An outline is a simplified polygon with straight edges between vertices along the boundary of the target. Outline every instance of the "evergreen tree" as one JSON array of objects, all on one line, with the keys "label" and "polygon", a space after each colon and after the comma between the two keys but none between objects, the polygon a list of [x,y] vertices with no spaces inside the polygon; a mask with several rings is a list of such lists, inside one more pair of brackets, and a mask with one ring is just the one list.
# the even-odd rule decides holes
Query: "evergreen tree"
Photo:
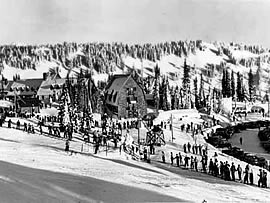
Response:
[{"label": "evergreen tree", "polygon": [[195,101],[195,105],[196,109],[199,109],[200,107],[200,98],[198,92],[197,84],[198,80],[197,82],[197,77],[195,77],[194,82],[194,89]]},{"label": "evergreen tree", "polygon": [[226,69],[225,84],[226,89],[225,87],[226,96],[227,98],[231,97],[231,81],[228,69]]},{"label": "evergreen tree", "polygon": [[244,92],[243,85],[243,81],[242,77],[238,71],[237,76],[237,90],[236,90],[238,101],[242,101],[240,102],[244,101]]},{"label": "evergreen tree", "polygon": [[254,94],[254,81],[253,77],[252,70],[251,67],[248,75],[248,80],[249,94],[249,101],[252,101]]},{"label": "evergreen tree", "polygon": [[158,111],[159,107],[160,97],[159,91],[160,87],[159,81],[160,75],[160,71],[158,66],[156,64],[155,68],[155,72],[154,85],[154,93],[153,95],[155,104],[154,102],[154,104],[157,111]]},{"label": "evergreen tree", "polygon": [[186,59],[185,58],[184,65],[184,73],[183,84],[183,88],[184,104],[185,108],[189,108],[190,102],[190,70],[186,63]]},{"label": "evergreen tree", "polygon": [[223,69],[222,84],[222,89],[221,87],[222,91],[222,96],[225,97],[226,97],[226,73],[225,69]]},{"label": "evergreen tree", "polygon": [[[254,92],[254,94],[259,94],[260,96],[260,87],[259,89],[260,81],[261,68],[261,64],[259,60],[258,65],[258,67],[256,73],[253,77],[255,87]],[[256,90],[259,90],[259,92],[256,92]]]},{"label": "evergreen tree", "polygon": [[201,73],[200,77],[201,75],[200,79],[200,83],[199,96],[200,107],[205,107],[206,105],[206,101],[204,87],[203,76]]},{"label": "evergreen tree", "polygon": [[235,89],[235,84],[234,73],[232,70],[231,75],[231,96],[234,97],[235,97],[235,92],[236,94]]},{"label": "evergreen tree", "polygon": [[184,74],[183,83],[183,87],[184,91],[188,91],[190,87],[190,70],[186,63],[186,59],[185,58],[184,65]]}]

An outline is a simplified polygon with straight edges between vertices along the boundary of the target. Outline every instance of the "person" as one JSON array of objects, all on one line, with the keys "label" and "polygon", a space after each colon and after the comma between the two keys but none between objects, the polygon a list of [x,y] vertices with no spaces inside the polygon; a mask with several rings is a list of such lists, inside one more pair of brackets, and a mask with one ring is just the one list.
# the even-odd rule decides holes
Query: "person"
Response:
[{"label": "person", "polygon": [[177,167],[181,166],[180,165],[179,162],[179,158],[178,154],[176,154],[176,158],[175,156]]},{"label": "person", "polygon": [[222,161],[220,161],[220,175],[223,180],[224,178],[224,165]]},{"label": "person", "polygon": [[190,145],[189,141],[187,145],[188,149],[189,154],[191,149],[191,144]]},{"label": "person", "polygon": [[242,172],[242,169],[239,163],[237,169],[238,173],[238,177],[240,181],[242,180],[241,176]]},{"label": "person", "polygon": [[32,124],[31,127],[31,133],[33,133],[34,135],[35,131],[34,126]]},{"label": "person", "polygon": [[236,169],[233,161],[231,167],[232,168],[230,168],[232,180],[235,181],[235,173]]},{"label": "person", "polygon": [[16,127],[19,131],[20,129],[20,121],[18,119],[17,123],[17,127]]},{"label": "person", "polygon": [[189,165],[188,161],[189,161],[190,158],[187,156],[186,155],[184,159],[185,163],[185,164],[186,169]]},{"label": "person", "polygon": [[194,159],[192,155],[190,161],[191,159],[191,163],[190,168],[193,169],[194,169]]},{"label": "person", "polygon": [[213,175],[213,167],[214,165],[212,159],[210,159],[209,166],[209,172],[208,173],[212,175]]},{"label": "person", "polygon": [[27,132],[30,133],[31,133],[32,128],[31,130],[31,124],[29,122],[28,125]]},{"label": "person", "polygon": [[240,137],[240,144],[241,146],[243,142],[243,138],[241,137]]},{"label": "person", "polygon": [[262,185],[263,173],[262,169],[259,169],[259,172],[258,177],[259,175],[258,183],[258,187],[260,187]]},{"label": "person", "polygon": [[262,187],[267,188],[267,172],[263,170],[263,176],[262,183]]},{"label": "person", "polygon": [[187,148],[185,143],[183,146],[184,153],[187,153]]},{"label": "person", "polygon": [[172,151],[171,154],[171,165],[173,165],[174,160],[173,162],[174,159]]},{"label": "person", "polygon": [[11,119],[9,119],[8,122],[8,128],[11,128]]},{"label": "person", "polygon": [[179,151],[179,155],[180,165],[182,165],[182,156],[180,152]]},{"label": "person", "polygon": [[198,171],[198,160],[196,156],[194,159],[194,166],[197,173]]},{"label": "person", "polygon": [[244,178],[244,184],[248,184],[248,181],[249,177],[248,179],[249,171],[249,165],[247,164],[245,168],[244,175],[245,173]]},{"label": "person", "polygon": [[143,153],[144,161],[147,161],[147,150],[148,149],[144,148]]},{"label": "person", "polygon": [[69,150],[69,140],[67,138],[65,145],[65,151],[68,152]]},{"label": "person", "polygon": [[28,123],[24,122],[24,127],[23,131],[26,132],[27,132],[27,124]]},{"label": "person", "polygon": [[165,163],[165,154],[163,150],[162,153],[162,162]]},{"label": "person", "polygon": [[214,176],[216,176],[216,178],[219,174],[218,161],[219,160],[215,159],[214,166]]},{"label": "person", "polygon": [[42,128],[42,124],[40,122],[39,128],[41,136],[43,132]]},{"label": "person", "polygon": [[230,181],[231,180],[230,173],[230,166],[226,160],[226,162],[224,167],[225,173],[225,180]]},{"label": "person", "polygon": [[250,185],[253,185],[253,170],[251,168],[249,177],[250,181]]}]

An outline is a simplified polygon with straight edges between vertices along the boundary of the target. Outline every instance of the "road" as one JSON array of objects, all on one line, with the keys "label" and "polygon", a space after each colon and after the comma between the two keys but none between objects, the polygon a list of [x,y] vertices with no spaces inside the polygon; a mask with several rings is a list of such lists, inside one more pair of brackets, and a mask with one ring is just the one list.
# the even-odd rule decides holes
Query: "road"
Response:
[{"label": "road", "polygon": [[[242,131],[239,133],[235,133],[229,141],[235,146],[237,146],[241,148],[245,151],[247,152],[251,152],[264,157],[269,160],[270,160],[270,154],[266,152],[262,146],[260,145],[260,141],[258,137],[258,129],[247,129],[249,130]],[[242,145],[240,145],[240,137],[242,137],[243,141]]]},{"label": "road", "polygon": [[59,202],[148,202],[152,201],[157,202],[181,202],[184,200],[177,199],[172,197],[141,189],[108,182],[88,177],[78,176],[62,173],[50,172],[50,171],[35,169],[0,161],[0,202],[9,203],[9,202],[32,203],[46,202],[50,203]]}]

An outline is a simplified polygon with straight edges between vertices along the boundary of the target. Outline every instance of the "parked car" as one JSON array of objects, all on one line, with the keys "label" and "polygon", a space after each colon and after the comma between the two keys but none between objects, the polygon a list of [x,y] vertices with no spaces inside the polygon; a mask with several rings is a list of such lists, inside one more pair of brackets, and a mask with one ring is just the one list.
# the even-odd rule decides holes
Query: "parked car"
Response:
[{"label": "parked car", "polygon": [[218,148],[229,148],[231,147],[231,143],[229,143],[226,139],[219,136],[211,136],[213,137],[209,137],[206,141],[214,146]]},{"label": "parked car", "polygon": [[221,151],[226,154],[234,157],[239,159],[243,157],[244,153],[244,152],[241,148],[237,147],[231,147],[231,148],[224,150]]},{"label": "parked car", "polygon": [[258,166],[265,168],[267,165],[267,160],[263,157],[258,157]]},{"label": "parked car", "polygon": [[259,163],[259,161],[256,155],[251,153],[244,153],[243,161],[244,161],[250,164],[254,165],[258,165]]},{"label": "parked car", "polygon": [[261,141],[268,141],[270,138],[270,127],[269,129],[268,127],[264,129],[259,131],[258,136]]}]

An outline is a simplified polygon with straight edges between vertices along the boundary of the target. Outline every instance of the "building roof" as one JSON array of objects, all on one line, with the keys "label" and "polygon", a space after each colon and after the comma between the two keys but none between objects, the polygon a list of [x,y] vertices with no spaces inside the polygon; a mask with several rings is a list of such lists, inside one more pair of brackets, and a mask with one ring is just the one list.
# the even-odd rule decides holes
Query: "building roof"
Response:
[{"label": "building roof", "polygon": [[107,88],[107,92],[109,92],[109,93],[113,90],[118,91],[123,87],[125,83],[129,78],[130,77],[132,76],[130,75],[115,75],[112,79],[110,83],[108,84]]},{"label": "building roof", "polygon": [[36,107],[40,105],[40,102],[38,98],[26,98],[22,99],[18,99],[18,103],[20,107]]},{"label": "building roof", "polygon": [[8,91],[7,96],[14,96],[15,94],[14,90],[15,90],[17,95],[25,96],[30,95],[35,95],[37,91],[42,83],[43,79],[24,79],[26,80],[13,81],[9,81],[8,85],[7,83],[6,90]]},{"label": "building roof", "polygon": [[119,93],[123,87],[124,87],[126,82],[130,79],[134,80],[137,85],[141,88],[143,93],[145,93],[144,92],[139,83],[133,78],[131,74],[127,74],[129,75],[114,75],[108,84],[106,88],[106,93],[108,97],[107,96],[106,102],[111,104],[113,105],[117,105],[120,94]]},{"label": "building roof", "polygon": [[52,86],[57,86],[61,87],[65,84],[66,80],[67,79],[61,78],[54,78],[48,77],[47,80],[43,81],[38,90],[37,95],[52,95],[54,94],[54,90],[51,89]]}]

